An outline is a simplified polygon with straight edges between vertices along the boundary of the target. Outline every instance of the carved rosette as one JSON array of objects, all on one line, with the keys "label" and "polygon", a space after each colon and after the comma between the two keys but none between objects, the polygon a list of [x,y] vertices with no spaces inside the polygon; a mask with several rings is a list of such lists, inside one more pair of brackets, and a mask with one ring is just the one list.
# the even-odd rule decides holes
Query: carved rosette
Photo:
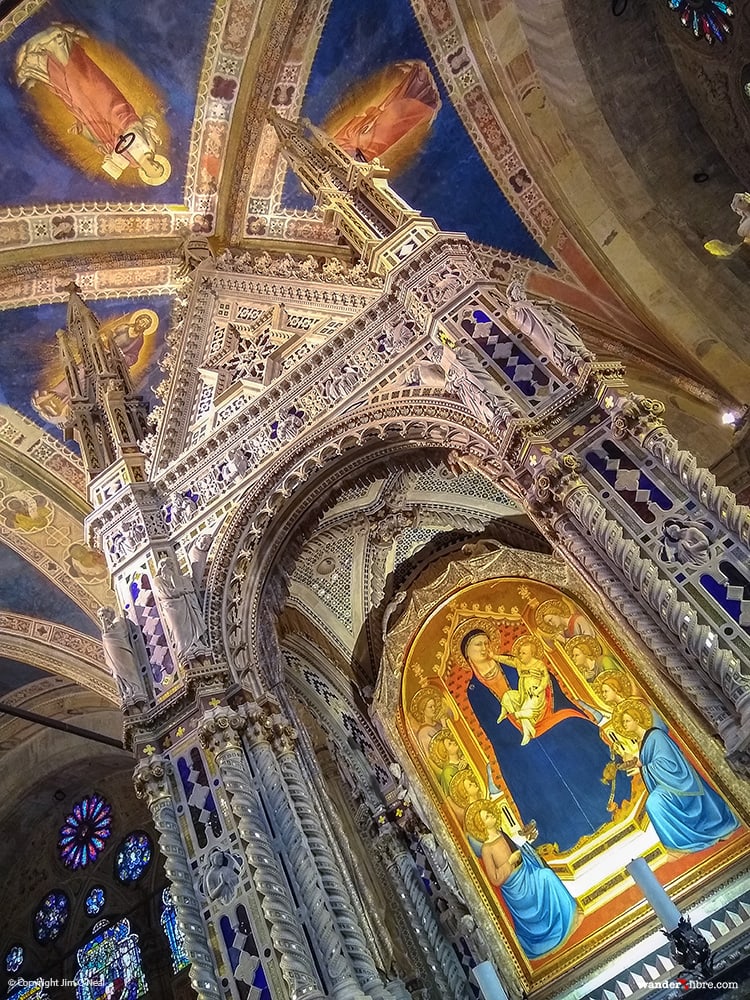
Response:
[{"label": "carved rosette", "polygon": [[660,401],[632,393],[619,395],[615,402],[615,393],[610,393],[605,397],[604,406],[609,409],[608,403],[613,400],[614,404],[610,410],[612,431],[615,438],[621,440],[631,436],[641,443],[646,435],[659,428],[664,426],[662,417],[665,411],[665,405]]},{"label": "carved rosette", "polygon": [[586,487],[579,474],[583,466],[579,460],[573,455],[548,454],[541,457],[533,454],[529,460],[533,470],[533,484],[527,498],[533,513],[539,513],[550,510],[556,503],[563,504],[574,491]]},{"label": "carved rosette", "polygon": [[289,889],[282,872],[264,820],[263,808],[241,746],[240,735],[247,723],[247,717],[225,707],[205,713],[200,730],[201,745],[214,753],[229,803],[245,846],[245,854],[279,960],[280,967],[289,988],[291,1000],[322,1000],[323,995],[318,984],[313,964]]},{"label": "carved rosette", "polygon": [[165,871],[170,881],[179,926],[184,939],[186,953],[190,960],[190,979],[199,1000],[219,1000],[223,995],[202,917],[200,905],[193,881],[190,865],[181,836],[170,783],[171,763],[161,756],[153,756],[137,764],[134,774],[134,784],[137,797],[146,800],[159,836],[159,847],[165,859]]},{"label": "carved rosette", "polygon": [[321,884],[316,864],[299,817],[283,779],[277,753],[283,757],[293,753],[296,732],[281,713],[277,701],[266,697],[262,703],[254,702],[243,705],[243,715],[248,721],[249,744],[270,808],[280,825],[282,835],[301,896],[308,911],[319,952],[323,956],[331,982],[333,996],[342,1000],[356,1000],[365,996],[358,987],[345,953],[342,941],[330,910],[325,889]]},{"label": "carved rosette", "polygon": [[271,718],[271,747],[278,757],[279,765],[297,816],[310,848],[333,914],[335,923],[360,985],[368,995],[379,1000],[387,1000],[389,995],[384,988],[369,950],[363,932],[353,911],[347,890],[329,844],[318,810],[309,791],[307,777],[303,775],[296,747],[297,732],[282,714],[276,713]]}]

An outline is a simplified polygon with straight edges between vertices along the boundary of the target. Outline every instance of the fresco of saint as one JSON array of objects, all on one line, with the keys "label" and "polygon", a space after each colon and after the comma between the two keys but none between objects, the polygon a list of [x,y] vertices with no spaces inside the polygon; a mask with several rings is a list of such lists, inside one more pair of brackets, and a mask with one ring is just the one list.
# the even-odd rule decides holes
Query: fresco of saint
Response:
[{"label": "fresco of saint", "polygon": [[[158,315],[152,309],[138,309],[101,324],[101,335],[110,334],[122,353],[136,388],[141,384],[154,359],[159,321]],[[67,418],[69,398],[68,388],[63,366],[56,349],[53,357],[45,367],[40,380],[41,384],[33,392],[30,402],[33,409],[44,421],[58,427],[62,426]]]},{"label": "fresco of saint", "polygon": [[723,799],[698,773],[666,731],[653,723],[651,708],[640,698],[629,698],[619,703],[613,715],[613,727],[622,734],[637,740],[639,747],[638,765],[647,790],[646,811],[662,843],[673,850],[696,852],[711,846],[733,833],[739,826],[739,821]]},{"label": "fresco of saint", "polygon": [[570,932],[575,922],[577,910],[576,902],[557,875],[544,865],[530,844],[525,843],[518,847],[502,830],[497,804],[487,799],[472,802],[466,810],[466,828],[481,844],[481,860],[490,882],[510,913],[516,934],[526,954],[533,959],[559,946]]},{"label": "fresco of saint", "polygon": [[[83,137],[97,153],[99,170],[117,182],[128,168],[134,168],[140,181],[150,186],[157,186],[166,182],[171,174],[171,165],[167,157],[158,151],[164,144],[164,136],[156,113],[138,112],[109,73],[89,54],[90,40],[84,31],[70,24],[54,24],[33,36],[19,48],[15,62],[16,83],[33,94],[40,88],[57,103],[58,113],[48,108],[47,124],[61,118],[61,110],[65,122],[73,121],[67,128],[69,135]],[[140,74],[132,67],[131,86],[135,94],[141,93]],[[58,142],[69,146],[59,134]],[[41,94],[37,101],[41,114]]]},{"label": "fresco of saint", "polygon": [[334,142],[353,158],[369,162],[377,158],[387,160],[387,156],[400,142],[417,134],[423,137],[440,109],[441,102],[437,87],[427,64],[420,60],[405,60],[388,68],[387,79],[393,83],[389,90],[379,98],[365,92],[368,103],[358,108],[332,135]]}]

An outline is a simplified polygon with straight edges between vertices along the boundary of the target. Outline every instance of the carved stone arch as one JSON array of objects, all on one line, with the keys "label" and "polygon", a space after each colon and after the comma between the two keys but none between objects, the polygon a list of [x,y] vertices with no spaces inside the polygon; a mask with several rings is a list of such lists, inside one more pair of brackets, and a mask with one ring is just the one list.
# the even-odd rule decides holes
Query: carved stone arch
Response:
[{"label": "carved stone arch", "polygon": [[280,679],[277,671],[268,669],[269,652],[273,657],[273,616],[280,606],[284,567],[279,564],[281,554],[300,521],[354,478],[399,459],[413,458],[426,450],[460,453],[499,483],[504,469],[497,457],[497,437],[450,399],[420,390],[407,390],[353,412],[300,437],[286,452],[270,465],[261,479],[246,494],[234,515],[222,525],[214,545],[207,584],[206,612],[213,650],[221,650],[238,672],[245,673],[251,664],[258,664],[272,684]]}]

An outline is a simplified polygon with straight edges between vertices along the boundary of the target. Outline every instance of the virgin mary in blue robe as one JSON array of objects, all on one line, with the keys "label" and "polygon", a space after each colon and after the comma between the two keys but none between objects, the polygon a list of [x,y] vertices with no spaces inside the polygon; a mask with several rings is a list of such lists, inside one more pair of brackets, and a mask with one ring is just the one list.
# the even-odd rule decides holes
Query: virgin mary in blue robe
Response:
[{"label": "virgin mary in blue robe", "polygon": [[522,746],[522,732],[508,716],[499,722],[501,689],[518,688],[518,670],[511,664],[495,659],[492,679],[480,675],[470,657],[469,646],[474,638],[488,635],[481,628],[466,633],[461,642],[461,652],[474,674],[466,689],[469,704],[492,746],[504,780],[523,823],[535,819],[539,833],[538,843],[557,844],[560,851],[570,850],[584,837],[591,835],[611,821],[613,808],[629,796],[630,782],[625,774],[618,772],[613,797],[610,801],[611,783],[603,779],[604,768],[613,761],[610,748],[601,738],[599,728],[582,710],[564,695],[556,678],[550,673],[551,700],[542,726],[537,727],[537,736]]}]

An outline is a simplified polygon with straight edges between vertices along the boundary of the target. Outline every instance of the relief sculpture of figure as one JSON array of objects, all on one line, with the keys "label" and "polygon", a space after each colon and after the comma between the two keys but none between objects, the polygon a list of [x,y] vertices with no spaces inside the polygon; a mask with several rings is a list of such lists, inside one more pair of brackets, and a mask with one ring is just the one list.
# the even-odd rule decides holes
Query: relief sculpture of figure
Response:
[{"label": "relief sculpture of figure", "polygon": [[714,534],[710,523],[703,520],[685,520],[677,518],[668,518],[663,523],[661,557],[667,563],[678,563],[687,567],[700,567],[705,565],[708,560]]},{"label": "relief sculpture of figure", "polygon": [[28,89],[41,85],[57,97],[75,118],[73,131],[89,140],[101,154],[101,170],[114,180],[118,180],[126,168],[134,166],[142,183],[159,186],[167,181],[172,168],[167,158],[156,151],[162,143],[156,118],[149,114],[139,115],[110,77],[89,55],[83,43],[88,36],[81,29],[69,24],[54,24],[29,38],[18,50],[15,62],[16,83]]},{"label": "relief sculpture of figure", "polygon": [[661,842],[666,848],[688,852],[700,851],[729,836],[739,825],[739,821],[721,796],[698,773],[688,761],[680,748],[664,730],[653,725],[651,708],[641,698],[629,698],[619,704],[613,714],[612,724],[619,733],[639,743],[639,764],[643,781],[649,793],[646,802],[646,811]]},{"label": "relief sculpture of figure", "polygon": [[226,905],[233,899],[240,881],[239,876],[239,865],[237,860],[233,855],[216,848],[210,853],[208,866],[203,877],[203,886],[206,897],[210,900]]},{"label": "relief sculpture of figure", "polygon": [[555,304],[536,302],[529,299],[519,282],[511,282],[507,291],[509,305],[506,311],[506,315],[521,333],[525,334],[541,355],[545,356],[563,372],[567,373],[575,368],[579,360],[590,360],[594,357],[586,347],[576,326]]},{"label": "relief sculpture of figure", "polygon": [[154,588],[167,633],[179,658],[195,657],[208,651],[204,638],[206,629],[196,593],[191,580],[182,575],[173,557],[165,555],[160,558],[153,581]]},{"label": "relief sculpture of figure", "polygon": [[148,699],[129,621],[124,616],[117,616],[112,607],[101,607],[98,612],[102,633],[102,645],[104,660],[117,685],[123,706],[145,705]]}]

